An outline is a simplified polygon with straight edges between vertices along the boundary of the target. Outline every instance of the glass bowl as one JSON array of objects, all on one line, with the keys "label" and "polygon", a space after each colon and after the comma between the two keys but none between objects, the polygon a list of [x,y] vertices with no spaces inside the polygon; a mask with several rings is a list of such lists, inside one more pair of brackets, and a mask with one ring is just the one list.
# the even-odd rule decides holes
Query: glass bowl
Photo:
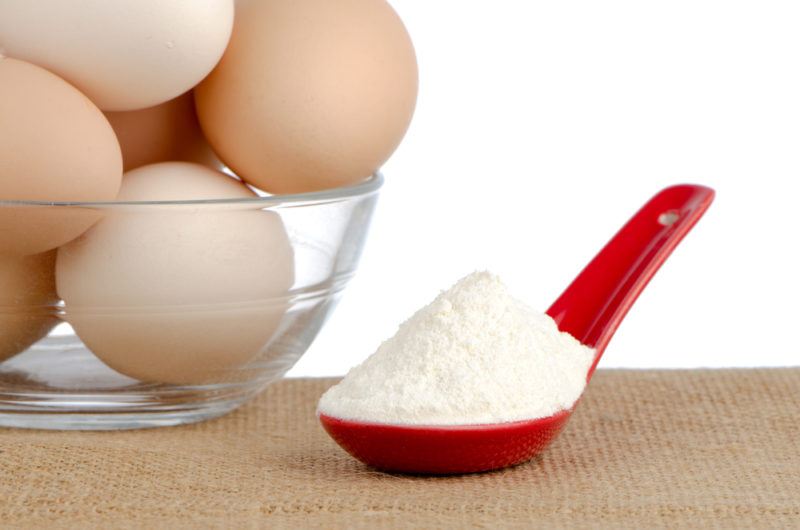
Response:
[{"label": "glass bowl", "polygon": [[[26,234],[34,247],[43,227],[92,219],[123,219],[126,227],[147,226],[151,228],[126,247],[110,240],[94,270],[80,261],[80,253],[71,250],[81,239],[53,251],[8,264],[9,257],[0,257],[0,426],[31,428],[108,430],[177,425],[218,417],[238,407],[288,371],[310,346],[356,269],[383,180],[379,173],[357,185],[319,192],[248,199],[154,202],[64,203],[0,202],[0,226],[29,222]],[[126,285],[129,291],[120,298],[118,285]],[[40,292],[51,292],[49,298],[34,295]],[[234,228],[241,231],[231,240]],[[259,225],[271,226],[265,233]]]}]

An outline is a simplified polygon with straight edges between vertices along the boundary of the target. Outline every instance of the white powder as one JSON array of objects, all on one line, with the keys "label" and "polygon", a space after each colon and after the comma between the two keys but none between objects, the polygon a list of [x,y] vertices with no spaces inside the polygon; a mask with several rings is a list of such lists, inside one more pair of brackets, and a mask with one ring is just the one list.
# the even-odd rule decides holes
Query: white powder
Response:
[{"label": "white powder", "polygon": [[572,406],[582,393],[595,351],[582,345],[569,334],[560,332],[551,317],[535,311],[511,296],[497,276],[481,271],[465,277],[401,325],[395,336],[384,342],[375,353],[360,365],[352,369],[343,381],[326,392],[319,402],[319,412],[334,417],[378,423],[452,425],[495,423],[546,417]]}]

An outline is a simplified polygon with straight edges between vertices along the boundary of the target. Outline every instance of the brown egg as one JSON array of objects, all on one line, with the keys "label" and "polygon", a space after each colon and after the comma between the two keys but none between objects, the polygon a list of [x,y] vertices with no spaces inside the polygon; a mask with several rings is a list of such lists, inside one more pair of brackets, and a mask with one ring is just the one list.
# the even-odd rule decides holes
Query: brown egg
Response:
[{"label": "brown egg", "polygon": [[[57,288],[66,305],[66,319],[93,353],[110,367],[130,377],[153,382],[187,384],[231,379],[236,371],[263,354],[287,310],[287,294],[294,281],[294,252],[279,214],[261,210],[258,204],[193,205],[137,207],[111,212],[81,237],[59,249],[57,263]],[[119,199],[125,201],[192,199],[252,199],[256,196],[241,182],[203,166],[181,162],[169,162],[142,167],[125,175]]]},{"label": "brown egg", "polygon": [[5,360],[25,350],[44,336],[57,324],[58,320],[54,313],[54,306],[57,301],[54,273],[55,250],[47,253],[20,258],[16,257],[0,257],[0,361]]},{"label": "brown egg", "polygon": [[220,169],[222,165],[204,138],[197,119],[192,91],[161,105],[137,111],[105,113],[115,132],[122,148],[124,171],[155,163],[169,161],[182,161],[193,162],[208,166],[214,169]]},{"label": "brown egg", "polygon": [[238,2],[232,39],[220,64],[195,91],[199,117],[207,138],[221,159],[245,181],[272,193],[304,192],[355,183],[367,177],[384,163],[402,140],[412,117],[417,95],[417,66],[412,43],[399,17],[384,0],[246,0]]},{"label": "brown egg", "polygon": [[[0,200],[65,201],[103,201],[115,199],[123,174],[120,148],[111,126],[97,107],[76,89],[52,73],[26,62],[0,57]],[[77,237],[100,218],[96,211],[48,207],[11,207],[0,205],[0,254],[26,255],[39,253],[59,246]]]}]

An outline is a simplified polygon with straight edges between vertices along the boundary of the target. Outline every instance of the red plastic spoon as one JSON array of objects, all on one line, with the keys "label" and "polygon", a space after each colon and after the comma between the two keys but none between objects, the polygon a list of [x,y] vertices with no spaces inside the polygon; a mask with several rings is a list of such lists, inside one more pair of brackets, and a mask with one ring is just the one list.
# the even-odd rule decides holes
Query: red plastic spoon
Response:
[{"label": "red plastic spoon", "polygon": [[[615,331],[643,289],[679,243],[698,221],[713,201],[714,190],[696,185],[680,185],[665,189],[656,195],[630,220],[589,264],[547,311],[563,331],[568,332],[585,344],[596,349],[596,358],[587,376],[588,381]],[[563,428],[574,410],[574,406],[550,417],[510,423],[458,426],[413,426],[357,422],[320,415],[322,425],[335,441],[350,454],[368,465],[387,471],[428,474],[448,474],[487,471],[525,462],[544,450]]]}]

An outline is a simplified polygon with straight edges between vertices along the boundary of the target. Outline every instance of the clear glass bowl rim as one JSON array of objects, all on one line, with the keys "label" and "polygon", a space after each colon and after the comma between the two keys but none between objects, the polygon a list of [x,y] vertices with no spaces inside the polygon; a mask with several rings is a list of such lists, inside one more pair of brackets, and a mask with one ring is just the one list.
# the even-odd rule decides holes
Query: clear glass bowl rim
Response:
[{"label": "clear glass bowl rim", "polygon": [[67,201],[38,201],[16,200],[0,200],[0,208],[19,207],[56,207],[102,209],[113,209],[117,207],[146,206],[175,206],[198,205],[257,205],[263,207],[334,202],[367,196],[377,192],[384,185],[384,178],[382,172],[377,172],[366,179],[356,184],[318,191],[301,193],[272,195],[249,198],[224,199],[176,200],[154,201],[99,201],[95,202]]}]

